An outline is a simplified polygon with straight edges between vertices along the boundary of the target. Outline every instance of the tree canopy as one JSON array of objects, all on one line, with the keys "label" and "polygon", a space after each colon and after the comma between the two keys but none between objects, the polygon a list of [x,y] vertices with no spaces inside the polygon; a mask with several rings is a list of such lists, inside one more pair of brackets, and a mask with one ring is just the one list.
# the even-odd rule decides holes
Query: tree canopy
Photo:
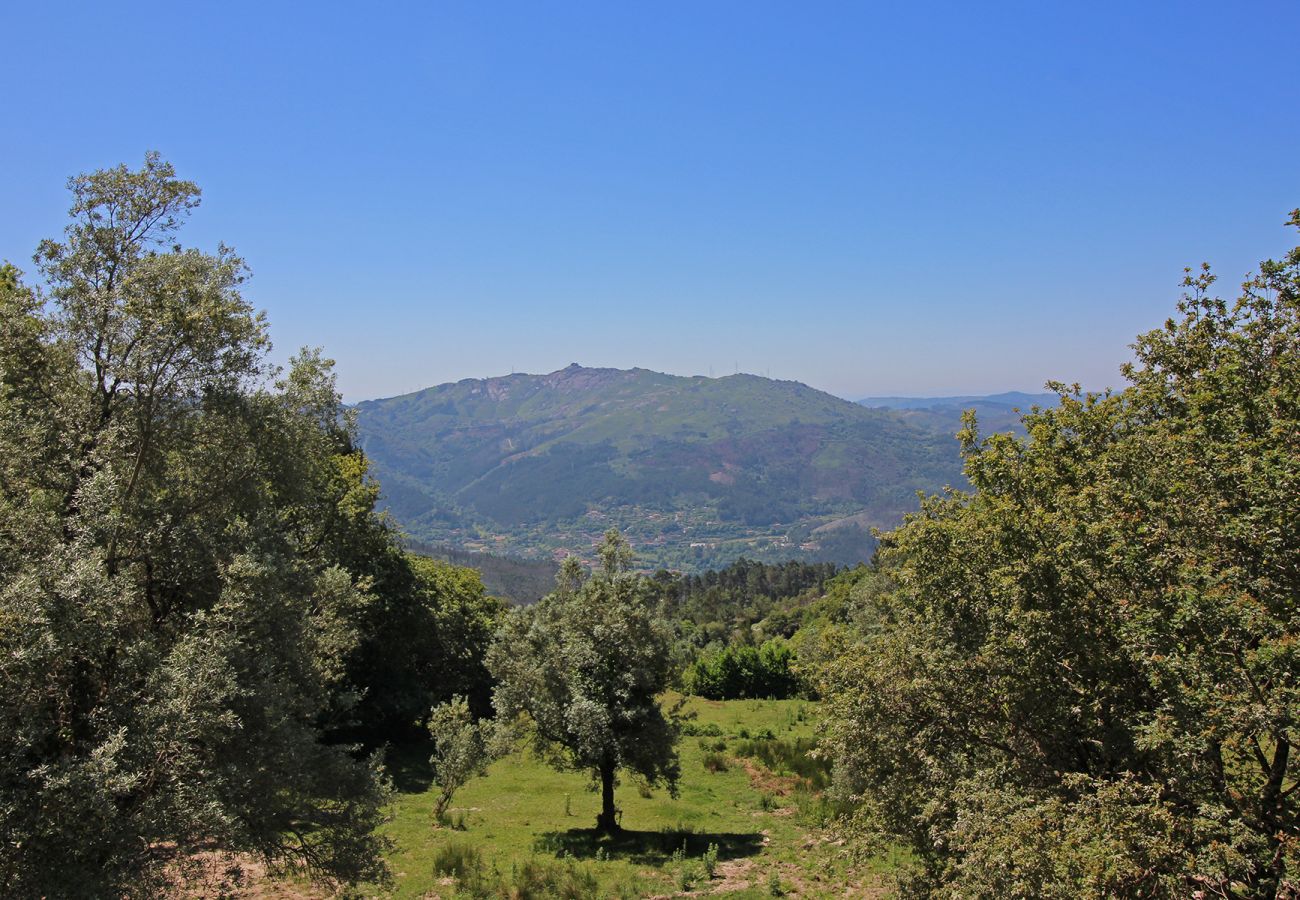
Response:
[{"label": "tree canopy", "polygon": [[1295,895],[1300,832],[1295,755],[1300,655],[1300,259],[1300,248],[1279,262],[1265,262],[1234,304],[1213,297],[1209,270],[1189,274],[1177,318],[1138,338],[1124,391],[1089,396],[1059,385],[1061,405],[1026,415],[1027,440],[1001,434],[980,440],[972,419],[962,437],[971,490],[932,497],[881,545],[880,569],[891,589],[879,593],[861,641],[822,671],[829,712],[826,746],[835,759],[840,789],[858,803],[854,829],[905,841],[914,853],[913,890],[936,896],[1175,896],[1266,897]]},{"label": "tree canopy", "polygon": [[556,590],[535,605],[514,611],[507,619],[488,655],[488,668],[497,681],[494,697],[497,715],[508,721],[525,712],[531,721],[538,747],[555,765],[589,771],[602,791],[602,809],[596,825],[605,831],[619,828],[614,796],[616,773],[624,769],[651,784],[664,783],[673,791],[680,773],[676,751],[677,727],[660,705],[659,696],[668,686],[672,672],[672,634],[658,614],[646,579],[628,571],[631,551],[623,537],[611,529],[600,550],[602,568],[586,578],[572,557],[566,560],[558,576]]},{"label": "tree canopy", "polygon": [[[305,351],[281,374],[268,365],[266,323],[240,294],[247,268],[230,247],[208,253],[180,246],[177,231],[199,201],[199,189],[153,153],[137,171],[122,166],[72,178],[71,221],[62,240],[45,240],[35,256],[44,288],[29,287],[12,265],[0,268],[0,684],[0,893],[10,897],[154,895],[198,847],[247,854],[344,882],[383,877],[378,825],[387,792],[376,763],[337,739],[359,728],[424,717],[440,693],[437,662],[449,652],[417,648],[437,639],[444,588],[412,569],[388,526],[374,511],[376,492],[324,357]],[[462,631],[489,634],[481,586],[469,586]],[[384,658],[400,634],[415,651]]]}]

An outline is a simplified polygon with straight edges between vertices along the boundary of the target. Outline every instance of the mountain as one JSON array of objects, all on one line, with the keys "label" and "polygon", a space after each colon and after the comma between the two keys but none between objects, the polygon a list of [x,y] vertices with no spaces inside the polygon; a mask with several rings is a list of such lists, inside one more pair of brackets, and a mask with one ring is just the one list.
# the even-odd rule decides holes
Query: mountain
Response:
[{"label": "mountain", "polygon": [[627,532],[645,565],[691,569],[726,564],[742,554],[759,559],[801,558],[851,562],[870,554],[870,526],[893,527],[916,503],[917,490],[933,491],[962,479],[955,440],[899,411],[867,408],[796,383],[740,374],[719,378],[674,376],[641,369],[585,368],[576,364],[545,375],[513,375],[445,384],[402,396],[359,403],[356,408],[360,439],[382,484],[386,505],[414,539],[472,550],[552,559],[572,552],[587,558],[599,534],[612,524]]},{"label": "mountain", "polygon": [[974,409],[981,433],[1005,432],[1025,433],[1019,417],[1034,407],[1054,407],[1058,401],[1057,395],[1052,393],[1029,393],[1013,391],[996,394],[941,397],[868,397],[857,402],[865,407],[898,411],[912,424],[939,434],[952,434],[961,428],[961,414],[968,409]]},{"label": "mountain", "polygon": [[1031,406],[1054,406],[1057,400],[1057,395],[1052,393],[1031,393],[1013,391],[988,395],[972,395],[941,397],[870,397],[857,401],[861,405],[874,408],[903,409],[925,409],[955,407],[966,408],[982,406],[1016,408],[1028,411]]}]

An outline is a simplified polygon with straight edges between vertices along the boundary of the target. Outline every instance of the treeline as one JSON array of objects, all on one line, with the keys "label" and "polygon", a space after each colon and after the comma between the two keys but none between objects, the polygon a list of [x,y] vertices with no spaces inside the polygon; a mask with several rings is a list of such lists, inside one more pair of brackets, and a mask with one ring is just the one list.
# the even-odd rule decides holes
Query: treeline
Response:
[{"label": "treeline", "polygon": [[701,654],[687,670],[683,679],[685,688],[689,693],[715,700],[754,698],[788,699],[799,693],[802,685],[794,667],[795,655],[788,642],[780,638],[766,641],[760,645],[729,645]]},{"label": "treeline", "polygon": [[519,604],[533,603],[551,591],[554,586],[558,566],[549,560],[530,560],[488,553],[467,551],[445,545],[431,544],[408,539],[406,545],[411,552],[430,558],[442,560],[478,571],[485,586],[492,595]]},{"label": "treeline", "polygon": [[744,640],[748,629],[778,606],[803,597],[811,599],[821,594],[828,580],[836,574],[837,566],[832,563],[809,563],[794,561],[773,564],[753,561],[743,557],[723,568],[698,574],[679,574],[661,570],[651,578],[668,618],[684,623],[697,647],[713,641],[737,638]]},{"label": "treeline", "polygon": [[802,614],[800,609],[820,597],[837,571],[835,564],[792,561],[774,564],[741,558],[724,568],[696,574],[679,574],[660,570],[650,580],[666,618],[673,623],[678,635],[677,649],[683,690],[712,699],[767,698],[784,699],[804,692],[805,685],[795,671],[795,655],[786,639],[796,631]]}]

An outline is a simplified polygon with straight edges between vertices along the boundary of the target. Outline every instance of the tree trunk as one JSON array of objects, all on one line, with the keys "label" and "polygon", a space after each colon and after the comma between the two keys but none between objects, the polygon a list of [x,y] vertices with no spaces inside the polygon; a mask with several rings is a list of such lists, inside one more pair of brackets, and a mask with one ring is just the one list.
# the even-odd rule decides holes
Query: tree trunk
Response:
[{"label": "tree trunk", "polygon": [[614,832],[620,829],[617,819],[617,813],[614,803],[614,787],[615,765],[611,756],[607,755],[600,765],[600,771],[602,794],[602,810],[597,819],[597,829],[606,832]]}]

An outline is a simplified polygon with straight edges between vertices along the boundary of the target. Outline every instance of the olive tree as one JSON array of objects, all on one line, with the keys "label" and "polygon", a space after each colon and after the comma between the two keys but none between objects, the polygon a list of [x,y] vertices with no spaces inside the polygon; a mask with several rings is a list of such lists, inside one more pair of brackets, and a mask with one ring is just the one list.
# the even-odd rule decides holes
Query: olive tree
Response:
[{"label": "olive tree", "polygon": [[665,783],[674,794],[679,774],[676,725],[660,705],[659,695],[667,688],[671,675],[671,631],[659,615],[645,579],[628,571],[631,555],[626,541],[612,529],[601,546],[602,568],[586,578],[572,557],[561,567],[556,590],[533,606],[519,609],[507,619],[489,653],[488,666],[497,683],[493,699],[498,717],[507,722],[524,713],[531,719],[538,747],[555,766],[590,772],[603,798],[596,827],[609,832],[620,827],[614,792],[617,772],[624,769],[652,784]]},{"label": "olive tree", "polygon": [[434,707],[429,717],[428,730],[434,741],[435,751],[430,760],[435,782],[441,790],[435,805],[435,818],[441,822],[455,792],[472,778],[484,775],[488,767],[499,755],[505,741],[499,739],[496,723],[488,719],[475,720],[465,696],[455,694],[451,699]]}]

